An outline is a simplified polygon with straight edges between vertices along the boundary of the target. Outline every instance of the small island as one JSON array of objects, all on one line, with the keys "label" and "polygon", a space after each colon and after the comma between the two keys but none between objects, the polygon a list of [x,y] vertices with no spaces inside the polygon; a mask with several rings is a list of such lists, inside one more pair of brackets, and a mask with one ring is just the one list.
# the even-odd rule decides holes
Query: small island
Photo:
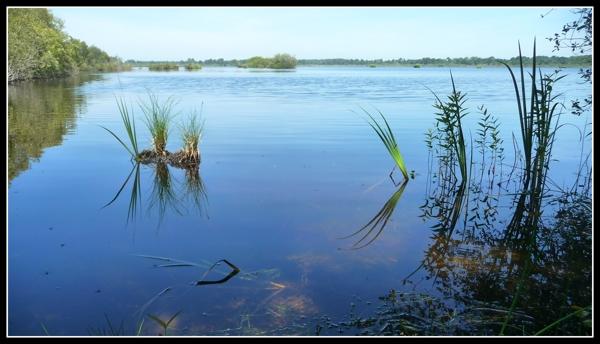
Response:
[{"label": "small island", "polygon": [[289,54],[277,54],[271,58],[267,58],[259,56],[253,57],[243,62],[238,65],[239,68],[252,68],[275,69],[295,69],[297,64],[297,59]]},{"label": "small island", "polygon": [[175,71],[179,70],[179,65],[172,63],[157,63],[153,64],[150,64],[148,67],[150,71]]},{"label": "small island", "polygon": [[189,63],[185,65],[185,69],[188,71],[190,71],[201,70],[203,66],[197,63]]}]

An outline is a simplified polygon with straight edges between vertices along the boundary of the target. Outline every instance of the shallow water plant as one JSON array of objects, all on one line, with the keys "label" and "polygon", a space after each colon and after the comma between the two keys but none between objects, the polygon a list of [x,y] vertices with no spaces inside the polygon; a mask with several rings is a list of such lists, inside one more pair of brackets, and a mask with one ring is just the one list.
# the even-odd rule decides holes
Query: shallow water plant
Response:
[{"label": "shallow water plant", "polygon": [[123,123],[127,133],[131,147],[124,143],[114,132],[103,126],[100,126],[107,131],[116,138],[131,155],[136,160],[139,154],[136,129],[135,124],[135,120],[132,114],[125,103],[123,99],[117,98],[117,104],[121,117]]},{"label": "shallow water plant", "polygon": [[188,119],[188,122],[182,125],[181,128],[183,146],[182,151],[184,159],[194,162],[200,162],[200,157],[198,147],[202,134],[204,126],[204,121],[200,121],[197,116],[195,110]]},{"label": "shallow water plant", "polygon": [[462,125],[462,118],[467,115],[464,105],[466,101],[466,96],[456,89],[452,73],[450,72],[452,87],[452,92],[448,97],[448,101],[444,102],[432,91],[436,99],[434,106],[439,112],[435,113],[436,117],[436,127],[440,133],[439,140],[441,147],[447,154],[441,157],[442,162],[450,168],[452,173],[454,173],[453,165],[456,161],[458,164],[462,180],[466,181],[468,177],[467,170],[467,160],[466,145]]},{"label": "shallow water plant", "polygon": [[532,70],[529,74],[531,81],[530,101],[529,110],[527,105],[523,60],[519,43],[520,81],[520,86],[510,66],[505,63],[501,62],[509,71],[515,92],[520,126],[525,166],[522,181],[522,190],[516,203],[516,208],[521,210],[516,212],[509,226],[509,230],[514,230],[522,226],[528,228],[536,228],[541,217],[541,202],[545,195],[546,178],[551,159],[551,155],[556,133],[559,127],[558,121],[563,104],[555,101],[559,95],[552,95],[553,85],[565,76],[547,75],[542,75],[541,69],[536,71],[536,44],[534,40],[532,63]]},{"label": "shallow water plant", "polygon": [[161,156],[167,155],[166,148],[169,132],[170,123],[172,118],[172,110],[175,103],[172,97],[167,98],[165,102],[161,103],[156,95],[149,93],[149,103],[141,101],[140,106],[145,116],[147,126],[151,134],[154,153]]},{"label": "shallow water plant", "polygon": [[384,116],[381,111],[377,110],[379,114],[383,120],[385,127],[381,124],[367,111],[361,107],[362,111],[372,120],[367,122],[373,129],[377,134],[385,146],[391,156],[402,173],[405,180],[408,180],[409,178],[408,172],[405,164],[404,159],[399,149],[397,142],[388,122]]}]

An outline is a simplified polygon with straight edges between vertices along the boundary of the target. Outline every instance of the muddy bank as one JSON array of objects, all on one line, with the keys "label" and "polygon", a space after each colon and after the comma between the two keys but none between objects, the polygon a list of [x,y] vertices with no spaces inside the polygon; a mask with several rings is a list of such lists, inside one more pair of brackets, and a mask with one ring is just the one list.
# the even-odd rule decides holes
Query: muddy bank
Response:
[{"label": "muddy bank", "polygon": [[144,150],[138,155],[137,160],[140,163],[144,164],[157,163],[168,164],[174,167],[179,168],[193,168],[199,166],[201,160],[199,154],[197,157],[189,155],[182,151],[178,151],[174,153],[164,151],[162,155],[152,150]]}]

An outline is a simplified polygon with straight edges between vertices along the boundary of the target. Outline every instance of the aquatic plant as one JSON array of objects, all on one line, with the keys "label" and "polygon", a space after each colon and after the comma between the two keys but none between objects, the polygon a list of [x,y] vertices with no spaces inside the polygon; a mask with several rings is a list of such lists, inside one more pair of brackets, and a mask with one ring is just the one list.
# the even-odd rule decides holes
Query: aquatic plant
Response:
[{"label": "aquatic plant", "polygon": [[204,126],[204,121],[199,121],[195,111],[188,117],[188,122],[181,126],[181,132],[183,144],[182,152],[183,154],[183,158],[189,161],[194,162],[199,162],[200,158],[198,148],[199,143],[201,139]]},{"label": "aquatic plant", "polygon": [[464,105],[466,101],[466,96],[456,89],[452,73],[450,72],[452,87],[452,92],[448,97],[448,101],[444,102],[432,91],[436,99],[434,106],[439,112],[435,112],[436,118],[436,128],[440,133],[438,140],[441,147],[448,154],[442,157],[442,163],[450,168],[450,172],[454,174],[453,165],[457,162],[462,180],[466,181],[468,177],[467,168],[467,159],[466,146],[462,124],[462,118],[467,115],[466,109]]},{"label": "aquatic plant", "polygon": [[149,102],[147,103],[140,100],[140,106],[145,116],[147,126],[152,136],[152,145],[155,154],[164,156],[167,155],[166,148],[169,132],[170,123],[172,118],[172,109],[174,105],[174,99],[171,97],[167,98],[164,103],[161,103],[156,95],[149,93]]},{"label": "aquatic plant", "polygon": [[491,154],[491,161],[488,167],[488,175],[495,175],[496,163],[499,161],[501,167],[504,156],[504,150],[502,146],[503,142],[499,129],[500,125],[497,118],[488,112],[487,108],[482,105],[478,109],[481,115],[481,119],[478,123],[478,128],[476,131],[477,137],[474,142],[481,156],[481,175],[483,176],[486,165],[486,152],[489,150]]},{"label": "aquatic plant", "polygon": [[[361,107],[363,111],[370,118],[372,122],[367,121],[368,123],[373,129],[377,134],[383,143],[399,169],[402,173],[405,180],[408,180],[409,178],[408,172],[402,155],[400,152],[397,142],[393,133],[386,119],[382,113],[378,110],[377,110],[379,114],[383,120],[385,124],[385,128],[379,123],[375,119],[368,111]],[[393,170],[390,174],[390,178],[392,176]]]},{"label": "aquatic plant", "polygon": [[100,126],[107,131],[117,139],[130,154],[134,160],[138,158],[139,154],[136,129],[135,124],[135,120],[132,114],[125,103],[123,99],[117,98],[117,103],[123,124],[127,133],[131,147],[127,146],[114,132],[103,126]]},{"label": "aquatic plant", "polygon": [[[354,313],[356,304],[352,303],[350,313],[347,320],[338,321],[326,320],[317,325],[317,334],[325,328],[338,334],[349,331],[356,335],[381,336],[443,336],[466,335],[492,335],[491,327],[502,317],[506,310],[495,305],[482,302],[477,302],[462,308],[455,308],[448,304],[444,298],[423,293],[398,291],[392,288],[386,295],[379,297],[379,306],[367,315]],[[526,314],[518,313],[523,323],[528,323],[529,318]],[[512,327],[521,330],[516,325]]]},{"label": "aquatic plant", "polygon": [[555,139],[555,134],[559,127],[558,120],[560,113],[560,109],[564,107],[562,103],[556,101],[558,95],[552,95],[553,85],[565,76],[557,76],[556,73],[542,76],[541,68],[536,71],[536,44],[534,40],[532,63],[532,71],[528,74],[531,80],[530,101],[529,110],[527,104],[523,60],[519,43],[520,81],[521,91],[512,68],[508,64],[503,63],[510,73],[512,79],[515,92],[521,132],[522,146],[525,164],[522,180],[522,190],[516,202],[516,206],[518,210],[509,225],[509,229],[516,230],[522,226],[528,228],[535,228],[538,224],[541,214],[541,202],[545,192],[546,178],[551,158],[552,149]]}]

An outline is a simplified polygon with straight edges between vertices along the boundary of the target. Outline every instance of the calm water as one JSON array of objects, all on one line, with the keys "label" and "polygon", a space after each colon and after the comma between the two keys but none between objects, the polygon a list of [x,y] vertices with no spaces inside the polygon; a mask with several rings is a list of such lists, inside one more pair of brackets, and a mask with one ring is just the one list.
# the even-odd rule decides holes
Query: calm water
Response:
[{"label": "calm water", "polygon": [[[43,324],[51,335],[88,335],[108,331],[107,317],[116,328],[122,321],[125,334],[134,334],[143,315],[152,314],[166,320],[180,310],[168,333],[180,335],[258,334],[315,334],[315,324],[327,317],[340,320],[353,311],[369,315],[390,289],[427,294],[454,302],[481,301],[510,306],[514,283],[488,284],[493,272],[504,271],[515,259],[497,259],[484,240],[471,240],[467,246],[462,231],[442,241],[432,228],[436,220],[424,215],[422,207],[433,192],[424,132],[435,124],[432,90],[444,97],[452,90],[448,68],[409,68],[305,67],[292,72],[256,72],[232,68],[205,68],[198,72],[149,72],[144,70],[81,77],[64,81],[26,83],[9,87],[8,288],[8,326],[10,335],[44,335]],[[141,146],[151,144],[136,102],[146,97],[148,89],[163,98],[172,95],[178,99],[179,120],[201,106],[206,130],[200,147],[202,162],[198,173],[142,165],[137,172],[123,148],[100,125],[125,136],[114,97],[122,97],[134,106]],[[482,103],[500,120],[507,166],[513,162],[512,133],[518,134],[518,120],[511,79],[504,68],[453,68],[457,87],[468,95],[466,125],[474,135]],[[565,113],[562,120],[573,124],[560,129],[550,176],[556,187],[572,185],[582,151],[578,129],[590,119]],[[380,141],[360,115],[360,107],[380,109],[390,121],[409,169],[415,171],[415,178],[399,190],[387,176],[394,165]],[[352,247],[363,235],[345,238],[368,223],[390,199],[395,203],[389,221],[375,241],[359,250]],[[567,100],[591,93],[591,87],[580,84],[576,69],[565,69],[567,76],[554,87]],[[564,288],[553,284],[566,276],[551,274],[541,282],[549,292],[529,300],[560,300]],[[193,286],[194,280],[220,280],[231,271],[224,263],[203,276],[212,264],[224,258],[242,271],[224,283]],[[498,224],[510,214],[510,203],[501,201],[490,206],[498,211]],[[158,324],[146,316],[142,332],[151,336],[163,331]],[[182,145],[175,124],[167,148],[173,152]],[[131,210],[132,186],[139,185],[138,203]],[[130,175],[130,179],[117,199],[105,208]],[[586,303],[591,285],[576,296]],[[159,266],[192,261],[199,266]],[[440,244],[452,252],[439,259]],[[142,256],[169,257],[171,261],[147,258]],[[590,150],[589,141],[583,147],[584,155]],[[505,167],[504,180],[511,168]]]}]

